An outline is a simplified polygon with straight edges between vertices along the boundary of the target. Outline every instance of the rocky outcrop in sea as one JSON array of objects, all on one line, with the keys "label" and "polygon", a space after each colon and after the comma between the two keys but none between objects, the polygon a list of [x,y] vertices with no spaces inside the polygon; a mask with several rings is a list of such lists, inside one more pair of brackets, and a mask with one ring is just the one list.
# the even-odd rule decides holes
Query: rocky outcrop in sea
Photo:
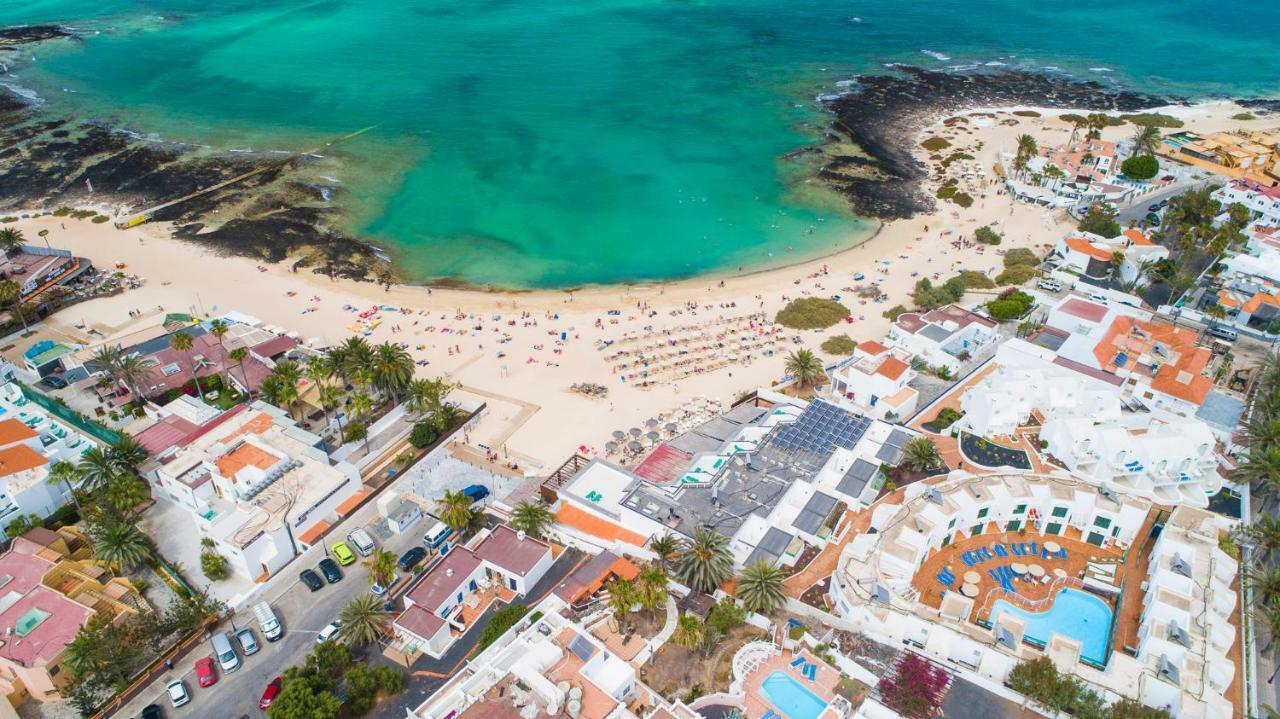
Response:
[{"label": "rocky outcrop in sea", "polygon": [[[893,73],[859,77],[850,92],[822,100],[833,117],[828,129],[828,145],[811,149],[825,156],[818,176],[848,199],[856,214],[887,220],[905,218],[934,209],[934,200],[924,187],[929,173],[915,155],[920,131],[943,118],[979,108],[1026,106],[1087,110],[1129,112],[1185,102],[1181,99],[1152,96],[1106,86],[1096,82],[1075,80],[1062,75],[1022,71],[949,72],[898,66]],[[840,152],[840,146],[856,145],[863,155]]]},{"label": "rocky outcrop in sea", "polygon": [[[323,274],[360,279],[385,279],[392,275],[392,267],[368,244],[334,229],[338,207],[330,201],[341,188],[319,187],[304,173],[312,157],[304,154],[288,156],[249,153],[213,154],[176,143],[151,140],[105,123],[55,116],[39,102],[19,93],[14,87],[0,84],[0,212],[85,206],[121,208],[123,214],[178,198],[259,168],[263,171],[222,189],[199,196],[155,213],[151,219],[173,222],[176,238],[198,242],[222,252],[277,262],[289,257],[303,257],[299,265]],[[73,33],[55,26],[0,28],[0,63],[21,45],[75,37]]]}]

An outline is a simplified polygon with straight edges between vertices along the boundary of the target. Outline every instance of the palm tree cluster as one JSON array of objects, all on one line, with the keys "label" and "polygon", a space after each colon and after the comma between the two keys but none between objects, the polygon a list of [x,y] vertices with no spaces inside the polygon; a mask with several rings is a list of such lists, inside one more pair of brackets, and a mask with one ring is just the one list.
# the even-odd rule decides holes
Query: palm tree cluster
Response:
[{"label": "palm tree cluster", "polygon": [[669,577],[665,569],[655,562],[644,566],[635,578],[614,578],[607,586],[610,607],[613,611],[620,633],[626,634],[630,626],[630,615],[637,606],[652,618],[661,607],[665,606],[669,593]]},{"label": "palm tree cluster", "polygon": [[1239,538],[1252,547],[1251,562],[1244,570],[1245,581],[1253,593],[1253,609],[1258,621],[1266,628],[1269,640],[1263,653],[1269,652],[1276,639],[1280,637],[1280,521],[1275,515],[1275,506],[1280,497],[1280,363],[1271,356],[1259,370],[1248,417],[1243,432],[1248,449],[1237,466],[1234,477],[1237,481],[1248,483],[1253,496],[1259,499],[1259,518],[1239,530]]},{"label": "palm tree cluster", "polygon": [[137,401],[141,401],[144,397],[151,371],[143,362],[143,358],[135,353],[126,353],[121,345],[104,345],[97,350],[91,359],[91,364],[96,365],[97,369],[103,373],[104,377],[118,388],[123,388]]},{"label": "palm tree cluster", "polygon": [[1032,135],[1023,133],[1016,138],[1016,151],[1013,163],[1014,170],[1021,171],[1026,167],[1028,161],[1038,155],[1039,151],[1037,142]]},{"label": "palm tree cluster", "polygon": [[7,253],[17,248],[24,243],[25,239],[21,230],[11,227],[0,228],[0,251]]},{"label": "palm tree cluster", "polygon": [[148,493],[147,484],[137,475],[137,468],[147,457],[146,449],[126,435],[108,448],[93,447],[83,452],[77,464],[61,461],[51,465],[47,481],[66,490],[75,504],[83,513],[96,558],[113,568],[128,571],[140,565],[151,551],[149,540],[136,526],[138,508],[146,500]]}]

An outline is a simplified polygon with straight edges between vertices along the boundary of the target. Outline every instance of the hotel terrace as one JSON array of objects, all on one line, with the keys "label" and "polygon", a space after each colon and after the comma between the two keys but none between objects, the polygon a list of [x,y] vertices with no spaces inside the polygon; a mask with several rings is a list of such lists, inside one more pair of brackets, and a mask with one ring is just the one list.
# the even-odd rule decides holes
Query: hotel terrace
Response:
[{"label": "hotel terrace", "polygon": [[1181,130],[1167,135],[1158,149],[1158,154],[1182,163],[1206,169],[1227,176],[1246,179],[1271,187],[1280,185],[1280,128],[1267,131],[1242,132],[1236,133],[1221,132],[1208,135],[1200,135],[1191,131]]},{"label": "hotel terrace", "polygon": [[1238,564],[1218,547],[1219,535],[1231,529],[1231,522],[1208,511],[1181,506],[1171,511],[1144,500],[1078,479],[1029,474],[976,476],[956,471],[944,480],[906,486],[900,504],[878,504],[872,509],[871,530],[847,544],[828,592],[836,611],[882,641],[905,644],[941,663],[966,668],[996,682],[1004,682],[1017,663],[1042,655],[1111,699],[1127,695],[1177,716],[1195,719],[1227,719],[1242,700],[1235,584]]}]

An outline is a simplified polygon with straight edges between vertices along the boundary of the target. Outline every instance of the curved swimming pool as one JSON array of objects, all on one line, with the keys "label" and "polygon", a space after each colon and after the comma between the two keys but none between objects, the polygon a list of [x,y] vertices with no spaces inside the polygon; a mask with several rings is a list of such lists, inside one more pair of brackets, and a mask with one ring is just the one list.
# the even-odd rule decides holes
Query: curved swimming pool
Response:
[{"label": "curved swimming pool", "polygon": [[792,676],[784,671],[778,670],[773,672],[761,682],[760,689],[765,698],[788,719],[817,719],[826,707],[827,703],[803,686]]},{"label": "curved swimming pool", "polygon": [[1038,642],[1047,644],[1051,634],[1055,632],[1080,641],[1082,645],[1081,657],[1100,665],[1105,664],[1107,657],[1107,647],[1113,614],[1109,605],[1101,599],[1089,593],[1071,588],[1059,589],[1048,611],[1030,612],[1015,606],[1002,598],[993,604],[990,620],[993,625],[998,617],[1006,613],[1023,618],[1026,623],[1025,636]]}]

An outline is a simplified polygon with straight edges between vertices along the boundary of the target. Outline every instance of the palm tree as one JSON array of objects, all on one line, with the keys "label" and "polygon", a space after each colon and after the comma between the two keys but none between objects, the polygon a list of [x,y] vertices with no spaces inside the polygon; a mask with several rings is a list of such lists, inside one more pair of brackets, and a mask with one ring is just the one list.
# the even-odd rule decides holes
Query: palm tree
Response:
[{"label": "palm tree", "polygon": [[433,379],[415,379],[409,383],[406,393],[406,409],[420,417],[431,417],[439,430],[447,429],[447,425],[441,428],[440,416],[446,406],[452,406],[446,401],[448,394],[456,387],[441,378]]},{"label": "palm tree", "polygon": [[683,583],[694,591],[709,594],[733,576],[733,560],[727,548],[728,540],[723,536],[704,528],[699,528],[694,531],[692,539],[682,544],[681,554],[677,563],[676,575]]},{"label": "palm tree", "polygon": [[[326,422],[329,422],[329,415],[330,411],[339,407],[345,394],[343,387],[333,384],[324,384],[319,387],[318,394],[318,398],[325,412]],[[340,415],[339,418],[339,428],[342,429],[342,423]]]},{"label": "palm tree", "polygon": [[1134,150],[1131,156],[1148,155],[1154,155],[1158,147],[1161,140],[1161,134],[1160,129],[1152,125],[1139,124],[1135,130],[1134,139]]},{"label": "palm tree", "polygon": [[371,584],[378,584],[386,588],[394,581],[398,558],[393,552],[383,549],[375,549],[361,564],[370,570],[369,580]]},{"label": "palm tree", "polygon": [[672,639],[679,646],[691,651],[700,645],[703,637],[703,626],[699,619],[695,616],[685,613],[679,617]]},{"label": "palm tree", "polygon": [[914,470],[923,471],[935,469],[942,465],[942,459],[936,446],[928,438],[922,436],[911,439],[904,444],[902,465]]},{"label": "palm tree", "polygon": [[143,481],[132,475],[120,475],[110,480],[105,489],[105,500],[116,513],[127,518],[133,510],[147,498],[147,486]]},{"label": "palm tree", "polygon": [[782,590],[784,577],[780,570],[761,559],[745,567],[738,579],[737,584],[737,595],[748,611],[769,615],[785,603],[786,597]]},{"label": "palm tree", "polygon": [[76,494],[76,486],[80,480],[80,473],[74,464],[65,460],[56,462],[50,466],[47,481],[52,484],[64,484],[70,497],[76,508],[80,509],[80,504]]},{"label": "palm tree", "polygon": [[370,366],[373,372],[374,384],[380,391],[391,395],[398,402],[400,393],[408,386],[413,377],[414,365],[412,357],[407,351],[398,345],[385,341],[374,348],[374,360]]},{"label": "palm tree", "polygon": [[[274,403],[289,412],[292,418],[294,405],[299,397],[297,384],[301,378],[301,370],[296,362],[286,360],[278,363],[273,369],[269,378],[274,378],[272,385],[272,392],[278,401]],[[266,392],[264,380],[264,394]]]},{"label": "palm tree", "polygon": [[[1265,654],[1269,654],[1277,638],[1280,637],[1280,609],[1273,607],[1261,607],[1253,609],[1255,616],[1267,629],[1268,640],[1265,647],[1261,650]],[[1280,669],[1280,664],[1278,664],[1276,669]],[[1272,682],[1274,679],[1274,672],[1272,676]]]},{"label": "palm tree", "polygon": [[142,563],[149,554],[149,546],[146,536],[133,524],[123,521],[116,521],[101,527],[93,528],[90,533],[93,541],[95,557],[111,566],[129,571]]},{"label": "palm tree", "polygon": [[17,314],[23,324],[24,332],[29,331],[21,305],[21,287],[15,281],[6,279],[0,282],[0,306],[7,305],[13,302],[14,308],[14,313]]},{"label": "palm tree", "polygon": [[332,365],[324,356],[318,355],[309,358],[302,369],[302,375],[319,388],[326,386],[327,382],[333,377],[334,371]]},{"label": "palm tree", "polygon": [[188,365],[193,377],[198,394],[203,397],[203,393],[194,358],[189,353],[193,346],[194,341],[191,335],[185,332],[180,331],[175,333],[171,336],[170,344],[171,348],[177,352],[183,353],[186,357]]},{"label": "palm tree", "polygon": [[81,453],[77,468],[82,480],[82,490],[92,493],[104,488],[118,473],[118,463],[112,459],[109,453],[96,445]]},{"label": "palm tree", "polygon": [[625,634],[629,615],[636,603],[635,585],[633,580],[619,577],[611,580],[607,586],[609,593],[609,603],[618,624],[619,633]]},{"label": "palm tree", "polygon": [[386,634],[391,615],[383,608],[384,600],[376,595],[366,594],[358,597],[349,602],[340,610],[338,619],[344,637],[352,644],[359,646],[375,643],[378,639]]},{"label": "palm tree", "polygon": [[348,411],[352,420],[358,420],[372,413],[373,407],[372,399],[365,393],[359,392],[352,395],[348,401]]},{"label": "palm tree", "polygon": [[1068,142],[1068,146],[1074,146],[1079,132],[1087,126],[1087,119],[1077,115],[1071,116],[1072,131]]},{"label": "palm tree", "polygon": [[672,561],[676,558],[680,548],[680,541],[670,533],[666,533],[661,536],[652,537],[649,543],[650,550],[654,552],[657,556],[657,562],[664,570],[668,570]]},{"label": "palm tree", "polygon": [[655,562],[645,566],[637,576],[635,581],[636,597],[639,604],[646,612],[653,613],[663,604],[669,595],[668,584],[669,578],[667,572]]},{"label": "palm tree", "polygon": [[25,240],[22,231],[16,228],[7,227],[0,230],[0,250],[7,253],[19,247]]},{"label": "palm tree", "polygon": [[787,359],[785,368],[788,373],[794,375],[802,388],[816,384],[821,378],[825,376],[825,372],[821,362],[814,353],[806,349],[803,349],[790,353]]},{"label": "palm tree", "polygon": [[211,322],[209,332],[214,336],[223,352],[224,361],[222,362],[220,367],[223,378],[224,384],[229,384],[227,377],[228,370],[225,363],[226,352],[224,342],[224,338],[229,330],[229,325],[221,319],[216,319]]},{"label": "palm tree", "polygon": [[146,460],[150,453],[130,435],[124,434],[108,448],[107,455],[119,473],[135,474],[139,466]]},{"label": "palm tree", "polygon": [[1270,515],[1262,515],[1251,524],[1242,528],[1241,534],[1260,550],[1254,559],[1260,563],[1266,561],[1280,546],[1280,518]]},{"label": "palm tree", "polygon": [[1255,605],[1280,610],[1280,567],[1271,566],[1257,569],[1246,568],[1243,576],[1253,592]]},{"label": "palm tree", "polygon": [[361,384],[361,371],[366,370],[373,362],[374,358],[372,349],[367,341],[362,337],[350,337],[336,349],[330,351],[330,356],[334,358],[335,364],[341,365],[338,371],[345,381]]},{"label": "palm tree", "polygon": [[1090,113],[1087,117],[1087,126],[1088,128],[1087,139],[1094,140],[1101,138],[1101,132],[1109,123],[1109,117],[1102,113]]},{"label": "palm tree", "polygon": [[114,367],[114,378],[127,389],[136,401],[141,402],[145,396],[145,390],[140,388],[149,377],[152,370],[144,364],[143,358],[136,354],[125,354],[121,353]]},{"label": "palm tree", "polygon": [[249,353],[247,347],[239,347],[231,350],[228,354],[228,357],[231,361],[236,362],[241,374],[240,380],[247,394],[249,391],[249,386],[246,374],[244,368],[244,360],[247,358]]},{"label": "palm tree", "polygon": [[472,499],[460,491],[452,490],[445,492],[437,502],[437,511],[441,520],[455,532],[460,533],[466,529],[471,523],[474,511],[472,507]]},{"label": "palm tree", "polygon": [[547,529],[555,523],[555,516],[545,504],[526,500],[519,503],[512,511],[508,524],[512,527],[532,537],[539,539],[543,538]]},{"label": "palm tree", "polygon": [[1014,169],[1021,170],[1025,168],[1027,161],[1038,154],[1038,146],[1034,137],[1029,134],[1021,134],[1016,139],[1016,152],[1014,162]]}]

